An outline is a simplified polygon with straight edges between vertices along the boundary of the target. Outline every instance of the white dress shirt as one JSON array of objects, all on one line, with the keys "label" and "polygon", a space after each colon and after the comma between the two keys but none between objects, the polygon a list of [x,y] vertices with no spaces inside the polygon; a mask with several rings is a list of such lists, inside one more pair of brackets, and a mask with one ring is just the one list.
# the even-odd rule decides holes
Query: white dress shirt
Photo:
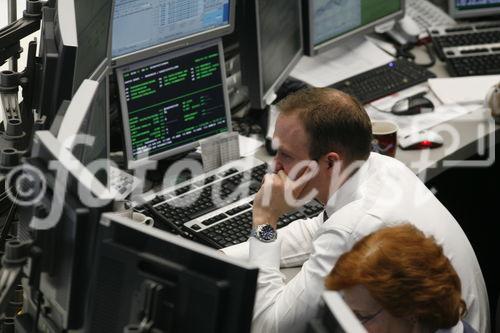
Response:
[{"label": "white dress shirt", "polygon": [[[487,294],[483,276],[474,252],[466,236],[457,222],[447,210],[415,175],[412,171],[395,159],[372,153],[367,161],[330,198],[325,208],[328,215],[327,221],[323,222],[323,215],[310,219],[298,220],[279,230],[276,242],[264,243],[252,238],[247,242],[223,249],[227,255],[249,260],[260,268],[252,328],[254,332],[304,332],[308,321],[316,315],[321,295],[324,290],[324,280],[341,254],[350,250],[359,239],[382,227],[409,221],[427,235],[432,235],[439,244],[443,246],[445,255],[450,259],[462,282],[462,296],[467,305],[467,313],[464,320],[480,333],[489,331],[489,308]],[[290,267],[302,265],[300,272],[286,284],[279,267]]]}]

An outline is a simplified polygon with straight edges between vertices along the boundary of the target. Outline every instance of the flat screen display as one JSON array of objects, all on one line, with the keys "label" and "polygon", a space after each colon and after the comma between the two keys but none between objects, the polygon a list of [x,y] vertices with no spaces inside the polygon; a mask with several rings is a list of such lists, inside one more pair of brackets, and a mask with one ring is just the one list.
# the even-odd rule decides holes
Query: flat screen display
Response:
[{"label": "flat screen display", "polygon": [[205,32],[230,25],[230,0],[116,0],[114,8],[113,21],[112,56],[114,58],[177,40],[196,34]]}]

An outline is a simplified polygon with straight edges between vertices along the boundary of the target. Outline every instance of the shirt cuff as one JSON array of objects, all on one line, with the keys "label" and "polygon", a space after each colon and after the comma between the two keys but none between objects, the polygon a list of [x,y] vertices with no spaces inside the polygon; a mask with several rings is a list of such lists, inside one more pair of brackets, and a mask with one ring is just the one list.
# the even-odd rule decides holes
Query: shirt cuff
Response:
[{"label": "shirt cuff", "polygon": [[259,240],[252,236],[249,240],[249,256],[250,262],[259,267],[263,267],[279,269],[280,265],[281,247],[281,240],[278,233],[278,238],[274,241],[266,243]]},{"label": "shirt cuff", "polygon": [[244,260],[248,260],[249,258],[249,241],[245,242],[231,246],[221,249],[221,251],[225,253],[227,255],[237,259]]}]

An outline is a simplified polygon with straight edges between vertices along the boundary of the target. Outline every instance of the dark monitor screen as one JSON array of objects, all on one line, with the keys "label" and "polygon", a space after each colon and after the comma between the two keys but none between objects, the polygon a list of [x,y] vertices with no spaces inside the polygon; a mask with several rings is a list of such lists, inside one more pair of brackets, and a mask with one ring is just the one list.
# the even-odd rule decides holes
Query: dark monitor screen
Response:
[{"label": "dark monitor screen", "polygon": [[151,227],[147,227],[129,219],[111,214],[104,214],[100,224],[95,266],[89,306],[89,315],[85,331],[92,332],[137,332],[139,325],[149,327],[148,332],[180,332],[187,333],[202,332],[209,333],[250,332],[258,269],[245,263],[236,261],[212,249]]},{"label": "dark monitor screen", "polygon": [[243,83],[248,86],[251,105],[255,108],[262,109],[274,100],[276,91],[286,78],[298,61],[303,53],[301,10],[300,0],[245,0],[238,4],[238,22],[240,29],[240,52]]},{"label": "dark monitor screen", "polygon": [[112,0],[74,0],[78,46],[75,69],[73,88],[74,93],[84,79],[90,78],[91,74],[108,58],[110,47],[109,39],[110,35],[112,8]]},{"label": "dark monitor screen", "polygon": [[[191,43],[219,37],[232,31],[234,20],[234,0],[194,0],[186,1],[140,0],[136,1],[124,0],[115,0],[113,22],[112,55],[118,66],[126,62],[125,56],[134,53],[145,51],[143,58],[181,46],[185,46]],[[131,57],[134,62],[140,58]]]},{"label": "dark monitor screen", "polygon": [[144,61],[118,68],[117,75],[121,105],[127,158],[130,167],[148,158],[159,159],[187,151],[197,146],[199,140],[230,130],[229,106],[225,84],[225,78],[221,41],[214,41],[180,50]]},{"label": "dark monitor screen", "polygon": [[403,16],[404,8],[404,0],[398,0],[377,1],[369,0],[358,0],[354,1],[346,0],[304,0],[306,12],[305,19],[306,54],[313,55],[330,48],[337,44],[343,39],[373,30],[375,26],[383,23]]},{"label": "dark monitor screen", "polygon": [[483,16],[487,16],[500,15],[500,0],[449,0],[449,9],[451,17],[459,18],[478,17]]}]

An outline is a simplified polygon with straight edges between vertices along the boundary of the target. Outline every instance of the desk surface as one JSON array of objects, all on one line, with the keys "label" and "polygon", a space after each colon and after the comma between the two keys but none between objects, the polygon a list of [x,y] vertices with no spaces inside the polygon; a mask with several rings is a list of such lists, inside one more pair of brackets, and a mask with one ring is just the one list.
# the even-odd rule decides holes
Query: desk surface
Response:
[{"label": "desk surface", "polygon": [[[434,127],[443,137],[444,143],[443,147],[427,150],[403,150],[398,147],[396,154],[396,158],[404,163],[411,169],[425,182],[430,180],[450,167],[488,167],[494,160],[495,155],[494,148],[491,152],[487,148],[499,143],[500,139],[500,125],[495,125],[489,114],[489,110],[485,110],[470,113]],[[429,69],[439,77],[450,77],[443,62],[437,59],[435,64]],[[430,60],[424,46],[419,46],[413,50],[417,63],[426,63]],[[264,161],[269,161],[271,158],[263,147],[255,153],[256,157]],[[465,160],[478,154],[484,161],[473,162]]]},{"label": "desk surface", "polygon": [[[495,125],[488,109],[467,114],[432,128],[438,131],[442,135],[445,143],[442,147],[436,149],[419,151],[406,151],[402,150],[398,147],[396,154],[396,158],[400,160],[416,173],[423,181],[427,182],[448,168],[453,167],[487,167],[493,163],[495,156],[495,151],[494,146],[500,142],[500,125]],[[439,77],[450,77],[443,62],[437,59],[436,64],[429,69]],[[429,61],[425,47],[421,46],[414,49],[413,53],[415,54],[417,63],[424,63]],[[470,161],[464,162],[469,158],[478,154],[483,161],[472,162]],[[490,152],[487,147],[494,147]]]}]

